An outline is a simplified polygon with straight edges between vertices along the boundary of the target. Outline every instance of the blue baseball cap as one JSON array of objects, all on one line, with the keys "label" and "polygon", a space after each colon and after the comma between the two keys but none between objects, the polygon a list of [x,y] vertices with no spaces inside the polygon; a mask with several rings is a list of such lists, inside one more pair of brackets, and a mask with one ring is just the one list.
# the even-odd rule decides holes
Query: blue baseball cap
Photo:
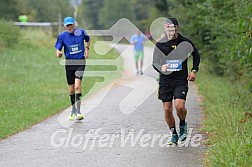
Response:
[{"label": "blue baseball cap", "polygon": [[64,26],[66,26],[70,24],[75,24],[74,18],[70,17],[66,17],[65,19],[64,17]]}]

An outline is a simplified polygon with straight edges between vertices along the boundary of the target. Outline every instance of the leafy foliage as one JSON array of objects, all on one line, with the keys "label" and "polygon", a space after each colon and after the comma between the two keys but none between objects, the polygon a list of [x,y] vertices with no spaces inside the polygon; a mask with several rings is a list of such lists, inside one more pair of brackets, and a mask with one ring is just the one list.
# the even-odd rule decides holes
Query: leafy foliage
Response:
[{"label": "leafy foliage", "polygon": [[69,15],[73,15],[74,9],[70,5],[69,1],[67,0],[35,0],[37,1],[31,0],[0,0],[0,17],[5,19],[8,20],[17,21],[18,16],[22,13],[28,16],[28,21],[32,21],[51,22],[58,21],[58,15],[60,14],[64,17]]},{"label": "leafy foliage", "polygon": [[232,81],[237,80],[239,81],[248,88],[252,88],[252,72],[251,74],[252,66],[252,3],[248,0],[241,1],[231,0],[225,0],[221,1],[215,0],[181,0],[177,1],[173,0],[169,0],[171,7],[170,15],[177,17],[182,26],[181,27],[182,32],[194,40],[201,51],[202,59],[208,62],[208,69],[215,74],[229,77]]},{"label": "leafy foliage", "polygon": [[103,25],[103,28],[107,29],[111,27],[115,22],[122,18],[127,18],[131,20],[133,20],[133,10],[132,5],[129,5],[130,3],[126,1],[120,1],[108,0],[104,0],[104,4],[99,13],[99,21],[100,25]]}]

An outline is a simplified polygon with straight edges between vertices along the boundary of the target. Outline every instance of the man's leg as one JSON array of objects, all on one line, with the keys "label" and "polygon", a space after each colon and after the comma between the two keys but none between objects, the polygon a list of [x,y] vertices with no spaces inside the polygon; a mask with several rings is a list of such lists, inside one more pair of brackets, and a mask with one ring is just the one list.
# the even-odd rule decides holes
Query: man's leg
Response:
[{"label": "man's leg", "polygon": [[74,99],[76,98],[75,95],[75,91],[74,84],[70,84],[72,85],[69,85],[69,91],[70,99],[72,106],[72,113],[75,114],[76,114],[76,110],[75,103],[76,100]]},{"label": "man's leg", "polygon": [[180,120],[185,120],[186,118],[187,113],[187,109],[185,107],[185,102],[187,102],[183,99],[175,99],[174,104],[175,108],[177,112],[177,116],[178,116]]},{"label": "man's leg", "polygon": [[185,102],[187,102],[183,99],[175,99],[174,104],[175,107],[177,112],[177,116],[179,117],[180,121],[179,125],[180,129],[179,138],[180,141],[184,141],[187,137],[187,124],[185,120],[186,118],[187,113],[187,109],[185,107]]},{"label": "man's leg", "polygon": [[172,102],[163,102],[164,114],[164,115],[166,122],[172,133],[172,137],[170,143],[168,144],[176,144],[178,140],[178,136],[176,130],[175,121],[172,111],[173,111]]},{"label": "man's leg", "polygon": [[135,51],[134,57],[135,63],[137,74],[138,76],[139,72],[139,55],[138,51]]},{"label": "man's leg", "polygon": [[140,74],[143,75],[142,69],[143,67],[143,59],[144,55],[143,51],[139,52],[141,53],[140,58],[139,62],[140,60]]},{"label": "man's leg", "polygon": [[83,113],[82,115],[80,111],[81,105],[81,98],[82,94],[81,87],[82,79],[85,68],[85,65],[81,66],[78,66],[77,70],[75,74],[75,88],[76,98],[77,114],[77,120],[82,120],[84,118]]},{"label": "man's leg", "polygon": [[81,100],[80,100],[82,95],[81,90],[81,83],[82,81],[81,80],[76,78],[75,81],[75,85],[76,99],[77,109],[77,113],[80,114],[80,112]]},{"label": "man's leg", "polygon": [[75,94],[75,91],[74,84],[70,84],[72,85],[69,85],[69,93],[70,95]]},{"label": "man's leg", "polygon": [[175,121],[172,111],[173,110],[172,106],[172,102],[163,102],[164,114],[165,120],[169,128],[175,127]]},{"label": "man's leg", "polygon": [[75,94],[74,82],[75,80],[75,71],[73,67],[74,66],[69,65],[66,65],[65,67],[66,71],[66,75],[68,86],[70,99],[72,106],[72,110],[69,117],[68,118],[69,120],[73,120],[75,117],[76,113],[75,100],[76,102],[75,97],[76,99]]},{"label": "man's leg", "polygon": [[142,75],[143,75],[142,69],[143,65],[143,60],[140,58],[138,61],[139,67],[140,65],[139,70],[139,74]]},{"label": "man's leg", "polygon": [[137,76],[139,72],[138,68],[139,70],[138,65],[138,60],[136,60],[135,63],[137,74]]}]

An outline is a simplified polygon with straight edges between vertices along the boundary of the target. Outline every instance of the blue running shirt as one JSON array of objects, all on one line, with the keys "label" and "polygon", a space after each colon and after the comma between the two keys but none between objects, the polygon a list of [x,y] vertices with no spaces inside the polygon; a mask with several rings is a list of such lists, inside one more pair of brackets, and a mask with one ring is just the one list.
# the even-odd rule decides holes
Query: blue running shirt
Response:
[{"label": "blue running shirt", "polygon": [[57,42],[56,40],[55,48],[61,51],[62,49],[63,46],[64,48],[64,52],[66,59],[84,59],[84,54],[85,50],[84,41],[89,42],[90,38],[83,29],[75,29],[73,33],[70,33],[66,31],[61,33],[58,37]]},{"label": "blue running shirt", "polygon": [[136,41],[138,42],[134,43],[134,50],[137,51],[142,51],[143,49],[144,35],[142,34],[139,36],[135,34],[135,35],[132,36],[130,41],[132,44],[135,40]]}]

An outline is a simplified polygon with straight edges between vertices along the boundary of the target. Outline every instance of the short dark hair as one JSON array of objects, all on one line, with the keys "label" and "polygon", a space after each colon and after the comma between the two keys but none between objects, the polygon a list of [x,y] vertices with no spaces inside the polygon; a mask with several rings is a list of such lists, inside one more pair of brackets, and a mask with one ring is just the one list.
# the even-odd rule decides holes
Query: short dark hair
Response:
[{"label": "short dark hair", "polygon": [[165,23],[168,24],[174,24],[175,26],[179,26],[178,22],[176,18],[168,18]]}]

